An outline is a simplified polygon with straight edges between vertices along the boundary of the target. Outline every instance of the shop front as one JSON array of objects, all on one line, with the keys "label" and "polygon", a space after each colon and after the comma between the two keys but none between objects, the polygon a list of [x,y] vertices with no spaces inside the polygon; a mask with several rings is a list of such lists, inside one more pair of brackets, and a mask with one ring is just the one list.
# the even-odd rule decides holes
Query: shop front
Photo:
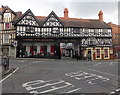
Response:
[{"label": "shop front", "polygon": [[87,55],[85,56],[90,55],[90,58],[93,60],[99,60],[103,59],[108,60],[109,59],[113,59],[113,51],[112,47],[88,47],[90,48],[86,48],[83,53],[85,54],[83,55]]},{"label": "shop front", "polygon": [[25,42],[19,42],[19,46],[17,48],[17,57],[25,57],[30,58],[28,57],[39,58],[59,58],[60,56],[60,44],[59,43],[51,42],[50,43],[47,39],[45,42],[45,40],[42,42],[43,41],[39,42],[36,41],[36,42],[31,41],[27,42],[29,41]]}]

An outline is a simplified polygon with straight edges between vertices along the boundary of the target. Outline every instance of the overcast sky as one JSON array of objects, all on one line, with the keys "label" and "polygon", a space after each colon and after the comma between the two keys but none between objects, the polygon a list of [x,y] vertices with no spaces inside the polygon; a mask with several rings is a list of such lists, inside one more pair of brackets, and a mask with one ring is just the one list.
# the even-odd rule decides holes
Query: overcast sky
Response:
[{"label": "overcast sky", "polygon": [[68,8],[69,12],[69,17],[71,18],[75,18],[92,19],[98,19],[98,14],[101,9],[103,12],[104,21],[108,23],[108,22],[112,22],[113,23],[118,24],[118,1],[120,0],[65,0],[67,1],[63,0],[0,0],[0,5],[7,5],[13,10],[16,12],[18,11],[22,11],[22,13],[23,13],[29,9],[30,8],[34,14],[34,15],[39,16],[48,16],[51,11],[54,11],[59,17],[63,17],[64,13],[63,15],[64,8]]}]

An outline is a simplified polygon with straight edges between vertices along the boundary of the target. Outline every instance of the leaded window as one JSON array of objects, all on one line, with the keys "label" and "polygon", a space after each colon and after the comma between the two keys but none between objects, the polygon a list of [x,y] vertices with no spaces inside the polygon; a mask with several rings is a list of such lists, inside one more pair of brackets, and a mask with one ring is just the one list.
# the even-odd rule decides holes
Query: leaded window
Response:
[{"label": "leaded window", "polygon": [[9,43],[10,35],[8,34],[3,34],[3,43],[8,44]]},{"label": "leaded window", "polygon": [[26,33],[31,34],[33,34],[35,32],[35,28],[33,27],[26,27]]},{"label": "leaded window", "polygon": [[95,29],[95,35],[98,36],[99,36],[99,29]]},{"label": "leaded window", "polygon": [[108,29],[103,29],[103,35],[106,36],[108,35]]},{"label": "leaded window", "polygon": [[10,27],[10,23],[5,23],[5,29],[9,29]]},{"label": "leaded window", "polygon": [[89,33],[89,29],[84,29],[84,33],[87,37]]},{"label": "leaded window", "polygon": [[76,34],[80,34],[80,29],[78,28],[73,28],[73,33]]},{"label": "leaded window", "polygon": [[60,32],[58,28],[52,28],[52,33],[55,34],[59,34]]}]

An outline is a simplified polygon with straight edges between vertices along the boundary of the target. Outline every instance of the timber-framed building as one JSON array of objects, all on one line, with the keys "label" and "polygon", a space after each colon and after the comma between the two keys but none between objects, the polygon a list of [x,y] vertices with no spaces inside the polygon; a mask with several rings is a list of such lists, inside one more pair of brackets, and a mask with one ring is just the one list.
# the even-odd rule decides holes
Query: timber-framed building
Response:
[{"label": "timber-framed building", "polygon": [[16,35],[16,30],[13,24],[13,21],[18,18],[21,14],[21,12],[15,12],[12,10],[7,6],[2,6],[0,9],[0,50],[2,51],[2,55],[5,56],[14,57],[15,59],[16,55],[16,47],[14,47],[15,45],[13,44],[16,44],[15,37],[16,39],[15,33]]},{"label": "timber-framed building", "polygon": [[47,58],[61,58],[60,43],[72,43],[73,45],[72,55],[78,54],[80,58],[80,59],[84,58],[84,55],[90,54],[90,55],[93,60],[102,59],[112,59],[113,57],[112,38],[112,31],[111,27],[106,24],[103,20],[103,13],[101,10],[98,15],[99,17],[99,19],[87,19],[69,18],[68,15],[68,10],[66,7],[64,10],[64,17],[58,17],[54,11],[53,11],[47,16],[35,16],[29,8],[24,14],[20,15],[17,19],[13,20],[13,25],[15,28],[15,37],[17,42],[16,53],[16,57],[33,57],[42,58],[40,57]]}]

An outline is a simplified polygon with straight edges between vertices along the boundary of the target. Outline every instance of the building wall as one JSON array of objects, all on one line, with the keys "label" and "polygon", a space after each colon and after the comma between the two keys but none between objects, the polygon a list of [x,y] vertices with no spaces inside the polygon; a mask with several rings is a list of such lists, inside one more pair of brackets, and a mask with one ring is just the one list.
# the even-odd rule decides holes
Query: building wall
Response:
[{"label": "building wall", "polygon": [[120,25],[117,25],[110,22],[109,24],[108,22],[109,27],[110,25],[112,29],[112,34],[113,44],[120,44],[119,40],[120,38]]},{"label": "building wall", "polygon": [[120,56],[120,25],[117,25],[110,22],[109,24],[108,22],[109,27],[110,25],[112,29],[112,35],[113,45],[114,53],[113,51],[114,55],[113,57],[116,58],[120,58],[119,54]]},{"label": "building wall", "polygon": [[0,32],[1,30],[0,35],[0,43],[2,46],[2,54],[6,56],[12,57],[16,57],[16,47],[13,46],[13,44],[15,40],[15,29],[13,25],[12,26],[12,22],[15,16],[15,14],[13,14],[11,8],[10,10],[8,6],[4,6],[3,8],[2,6],[1,14],[2,12],[2,17],[0,21],[1,21],[0,26]]}]

